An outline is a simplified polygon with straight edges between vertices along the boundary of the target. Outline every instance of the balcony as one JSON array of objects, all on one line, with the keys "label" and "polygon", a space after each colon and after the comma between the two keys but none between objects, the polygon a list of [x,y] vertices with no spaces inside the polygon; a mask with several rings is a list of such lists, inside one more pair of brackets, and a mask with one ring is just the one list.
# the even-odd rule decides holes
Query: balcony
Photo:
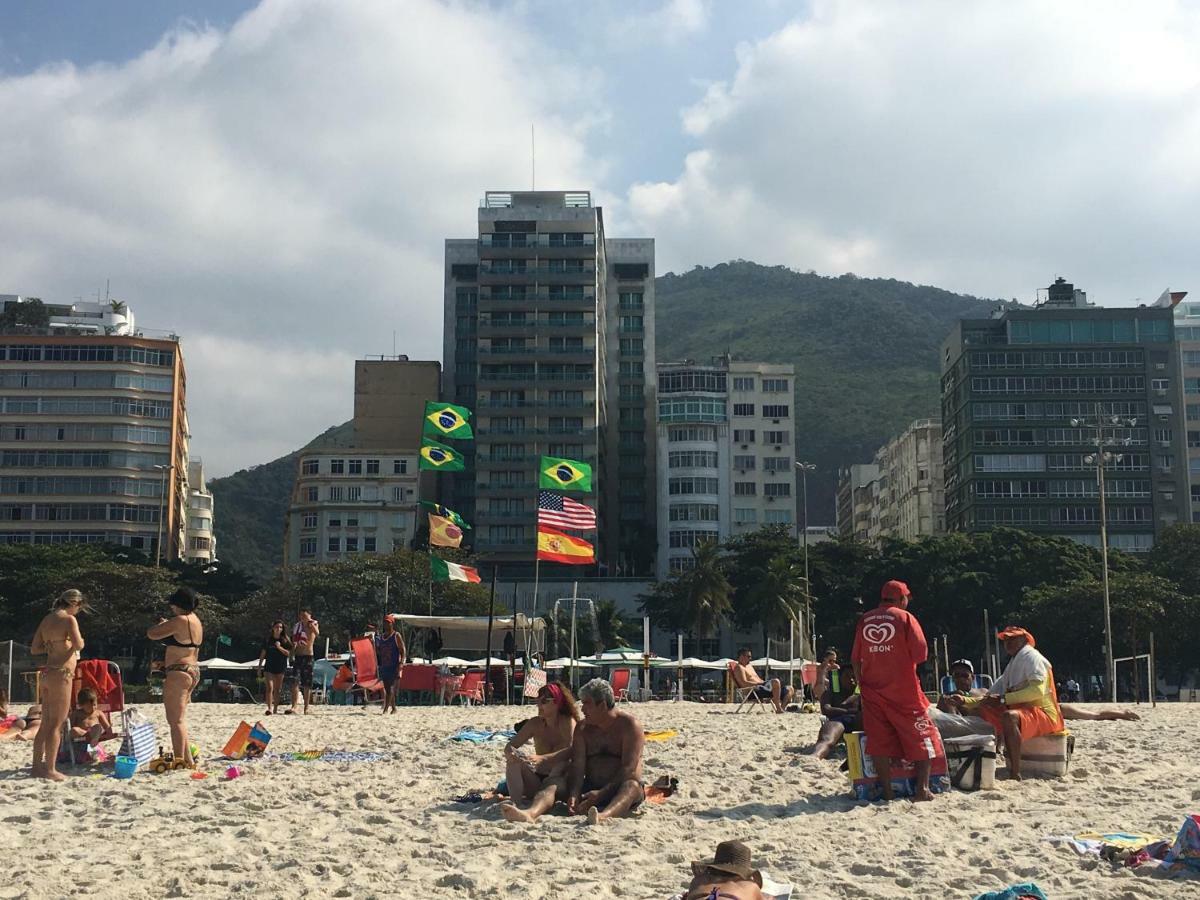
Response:
[{"label": "balcony", "polygon": [[525,347],[479,347],[476,354],[480,358],[486,358],[496,356],[530,356],[534,355],[538,352],[538,348],[534,346],[529,346]]},{"label": "balcony", "polygon": [[484,511],[477,511],[476,518],[481,522],[487,521],[490,522],[498,521],[507,522],[532,521],[535,516],[535,512],[531,510],[513,511],[499,511],[488,510]]},{"label": "balcony", "polygon": [[530,400],[514,401],[510,400],[498,401],[480,401],[476,403],[476,409],[485,409],[489,408],[502,409],[546,408],[555,409],[593,409],[595,404],[593,400],[581,399],[583,400]]},{"label": "balcony", "polygon": [[534,481],[528,481],[526,482],[501,482],[493,484],[481,483],[477,483],[476,488],[477,494],[510,494],[524,492],[532,492],[537,490],[538,484]]}]

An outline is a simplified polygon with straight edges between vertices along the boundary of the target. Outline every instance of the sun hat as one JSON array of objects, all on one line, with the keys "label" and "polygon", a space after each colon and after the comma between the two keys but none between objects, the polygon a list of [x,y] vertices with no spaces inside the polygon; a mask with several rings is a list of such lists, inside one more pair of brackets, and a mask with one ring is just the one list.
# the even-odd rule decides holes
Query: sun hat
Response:
[{"label": "sun hat", "polygon": [[906,583],[898,580],[890,580],[884,584],[881,590],[881,599],[886,600],[898,601],[912,595]]},{"label": "sun hat", "polygon": [[1019,626],[1011,625],[997,632],[997,637],[1003,640],[1015,637],[1026,637],[1029,646],[1033,647],[1037,645],[1032,634],[1024,628]]},{"label": "sun hat", "polygon": [[762,874],[751,866],[751,852],[744,843],[737,841],[725,841],[717,845],[714,857],[710,860],[699,860],[692,863],[693,874],[700,876],[707,870],[711,870],[732,875],[744,880],[753,881],[761,887],[762,883]]}]

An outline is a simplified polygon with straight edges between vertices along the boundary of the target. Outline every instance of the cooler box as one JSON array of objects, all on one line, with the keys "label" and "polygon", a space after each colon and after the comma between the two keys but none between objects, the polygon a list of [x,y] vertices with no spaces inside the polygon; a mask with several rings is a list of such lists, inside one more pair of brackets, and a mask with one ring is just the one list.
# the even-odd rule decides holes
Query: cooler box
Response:
[{"label": "cooler box", "polygon": [[[847,732],[844,736],[846,743],[850,777],[852,784],[852,792],[857,800],[869,800],[872,789],[878,786],[879,781],[870,757],[865,732]],[[915,764],[909,761],[898,763],[894,761],[891,767],[891,777],[893,792],[896,797],[912,797],[915,792]],[[932,792],[937,793],[948,791],[950,786],[947,770],[947,760],[945,756],[932,759],[930,786]]]},{"label": "cooler box", "polygon": [[1021,776],[1058,778],[1066,775],[1074,747],[1074,736],[1067,731],[1056,734],[1041,736],[1023,741],[1021,757]]},{"label": "cooler box", "polygon": [[995,786],[996,746],[994,737],[983,735],[973,735],[959,738],[943,739],[946,755],[947,768],[952,786],[962,791],[990,790]]}]

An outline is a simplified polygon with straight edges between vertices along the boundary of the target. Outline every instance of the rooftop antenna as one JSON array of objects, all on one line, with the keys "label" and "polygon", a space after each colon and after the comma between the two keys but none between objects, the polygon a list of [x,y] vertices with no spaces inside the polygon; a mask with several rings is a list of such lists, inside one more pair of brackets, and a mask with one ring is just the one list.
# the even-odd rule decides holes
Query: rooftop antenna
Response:
[{"label": "rooftop antenna", "polygon": [[535,125],[531,122],[531,191],[536,190],[536,152],[535,129]]},{"label": "rooftop antenna", "polygon": [[110,279],[106,278],[105,299],[105,303],[109,302],[110,298]]},{"label": "rooftop antenna", "polygon": [[396,330],[393,330],[393,358],[397,353],[397,349],[396,345],[397,335]]}]

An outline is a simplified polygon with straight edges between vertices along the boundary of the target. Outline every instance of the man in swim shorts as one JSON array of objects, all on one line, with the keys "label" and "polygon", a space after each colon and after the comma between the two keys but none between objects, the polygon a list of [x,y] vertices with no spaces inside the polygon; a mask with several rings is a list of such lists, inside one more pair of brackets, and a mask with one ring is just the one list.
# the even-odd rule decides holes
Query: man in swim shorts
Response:
[{"label": "man in swim shorts", "polygon": [[567,805],[569,815],[586,814],[591,824],[630,813],[644,801],[645,794],[642,778],[642,757],[645,740],[641,724],[631,714],[615,709],[615,699],[610,683],[598,678],[588,682],[580,689],[579,696],[584,721],[576,727],[573,738],[571,764],[568,780]]}]

